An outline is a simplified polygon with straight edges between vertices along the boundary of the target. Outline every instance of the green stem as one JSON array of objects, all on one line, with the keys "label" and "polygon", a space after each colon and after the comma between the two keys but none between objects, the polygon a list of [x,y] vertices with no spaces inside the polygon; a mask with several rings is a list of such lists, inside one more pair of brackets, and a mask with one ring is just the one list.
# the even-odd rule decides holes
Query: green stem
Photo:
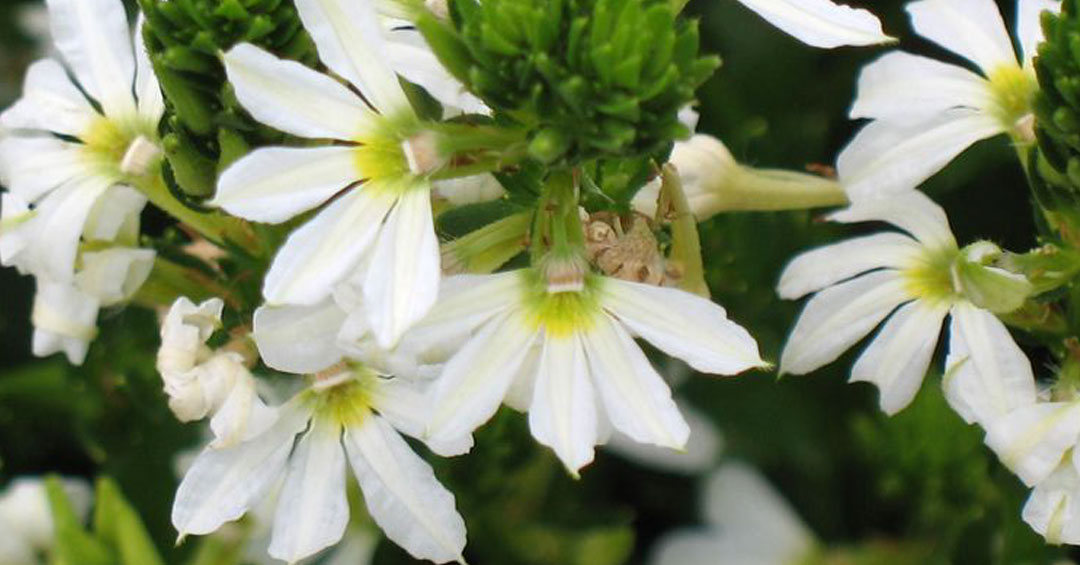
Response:
[{"label": "green stem", "polygon": [[706,282],[699,235],[696,221],[691,210],[678,173],[672,165],[667,164],[662,171],[662,191],[667,195],[661,198],[669,201],[675,216],[672,225],[673,235],[670,257],[683,269],[679,287],[685,290],[706,298],[710,298],[710,292]]},{"label": "green stem", "polygon": [[215,296],[222,297],[230,306],[237,307],[235,297],[210,276],[196,269],[180,265],[159,255],[155,259],[153,269],[149,277],[131,300],[135,303],[150,308],[171,305],[178,297],[185,296],[197,303]]},{"label": "green stem", "polygon": [[550,173],[542,189],[534,225],[530,252],[534,265],[550,254],[566,257],[582,255],[584,247],[584,232],[578,212],[578,196],[572,171],[568,169],[558,169]]}]

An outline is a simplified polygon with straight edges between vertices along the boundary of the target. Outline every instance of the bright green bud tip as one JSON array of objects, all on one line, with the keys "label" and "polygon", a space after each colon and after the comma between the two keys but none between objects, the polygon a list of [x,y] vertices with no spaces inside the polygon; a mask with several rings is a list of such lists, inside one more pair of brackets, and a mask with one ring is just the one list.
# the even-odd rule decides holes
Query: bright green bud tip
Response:
[{"label": "bright green bud tip", "polygon": [[977,306],[994,313],[1003,314],[1019,309],[1033,293],[1035,287],[1022,275],[994,266],[1003,253],[994,243],[980,241],[963,248],[952,267],[951,276],[954,289],[962,296]]}]

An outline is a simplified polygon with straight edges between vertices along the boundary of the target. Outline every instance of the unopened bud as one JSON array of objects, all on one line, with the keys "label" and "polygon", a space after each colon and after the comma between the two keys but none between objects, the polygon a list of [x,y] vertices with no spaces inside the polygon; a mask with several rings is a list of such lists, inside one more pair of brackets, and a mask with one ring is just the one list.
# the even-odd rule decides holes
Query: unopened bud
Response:
[{"label": "unopened bud", "polygon": [[1022,275],[992,265],[1001,254],[1000,248],[989,242],[981,241],[964,248],[954,263],[950,273],[954,290],[977,306],[991,312],[1001,314],[1011,312],[1021,307],[1033,291],[1033,285]]}]

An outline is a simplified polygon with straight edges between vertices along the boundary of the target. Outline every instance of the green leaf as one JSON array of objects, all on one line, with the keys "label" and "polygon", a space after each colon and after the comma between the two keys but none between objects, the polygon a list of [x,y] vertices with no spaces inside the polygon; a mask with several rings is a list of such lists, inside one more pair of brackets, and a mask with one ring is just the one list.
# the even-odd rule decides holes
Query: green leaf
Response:
[{"label": "green leaf", "polygon": [[54,523],[55,537],[55,565],[116,565],[115,556],[105,543],[85,532],[64,490],[61,480],[55,476],[51,476],[46,479],[46,491]]},{"label": "green leaf", "polygon": [[110,544],[120,558],[119,563],[123,565],[163,565],[163,562],[137,512],[123,496],[115,482],[105,476],[97,480],[94,520],[95,532],[100,539]]}]

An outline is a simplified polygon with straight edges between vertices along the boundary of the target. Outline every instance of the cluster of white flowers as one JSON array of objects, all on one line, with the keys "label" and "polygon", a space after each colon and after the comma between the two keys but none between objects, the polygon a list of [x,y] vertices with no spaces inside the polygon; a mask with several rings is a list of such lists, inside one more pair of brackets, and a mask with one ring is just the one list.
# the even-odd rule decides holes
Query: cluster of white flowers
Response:
[{"label": "cluster of white flowers", "polygon": [[[209,346],[226,304],[218,297],[197,305],[181,296],[163,317],[157,366],[173,413],[183,422],[209,418],[214,438],[186,471],[171,516],[180,536],[208,534],[249,512],[277,491],[268,553],[294,563],[340,541],[349,523],[346,467],[352,468],[369,514],[387,537],[420,559],[462,562],[467,530],[452,495],[402,436],[416,438],[437,455],[454,456],[470,450],[474,434],[503,404],[528,414],[530,432],[576,476],[610,437],[681,451],[691,431],[666,383],[634,340],[640,338],[700,372],[725,376],[767,366],[753,337],[714,302],[687,291],[593,273],[582,255],[561,255],[567,229],[582,230],[576,199],[568,214],[554,218],[554,250],[525,269],[444,277],[432,203],[498,199],[503,190],[488,172],[438,176],[451,168],[401,82],[420,84],[452,114],[489,112],[441,66],[399,3],[368,0],[294,0],[300,20],[313,40],[325,74],[242,42],[221,55],[238,103],[259,122],[306,141],[303,145],[257,148],[224,170],[209,205],[251,222],[278,224],[303,219],[277,251],[261,284],[265,304],[219,348]],[[989,429],[988,442],[1035,491],[1023,517],[1052,541],[1080,542],[1080,471],[1067,456],[1080,438],[1080,401],[1074,394],[1040,398],[1029,362],[996,315],[1016,309],[1032,293],[1029,281],[994,264],[1002,250],[987,241],[959,247],[942,209],[915,188],[973,142],[1003,132],[1019,143],[1033,142],[1031,95],[1037,88],[1031,63],[1040,11],[1057,8],[1050,0],[1019,0],[1017,29],[1022,52],[1020,63],[993,0],[919,0],[908,7],[917,32],[976,64],[982,73],[900,52],[889,53],[863,70],[851,117],[873,119],[840,155],[838,181],[812,175],[743,168],[717,140],[700,135],[678,145],[672,158],[685,184],[682,196],[700,221],[721,211],[848,206],[828,218],[843,223],[881,221],[903,230],[857,238],[808,252],[787,266],[777,289],[783,298],[810,297],[780,358],[780,373],[805,374],[831,362],[883,323],[852,369],[851,379],[878,385],[882,409],[892,414],[910,404],[928,370],[946,318],[950,318],[945,392],[962,417]],[[22,100],[0,116],[0,180],[5,186],[0,224],[0,261],[36,278],[34,353],[63,351],[74,364],[84,360],[100,308],[128,301],[151,273],[156,254],[138,246],[146,176],[157,176],[163,100],[141,41],[133,41],[119,0],[48,0],[52,33],[64,64],[48,58],[30,68]],[[740,0],[770,22],[812,46],[869,45],[890,42],[873,14],[822,0]],[[243,349],[254,339],[262,364],[305,383],[287,402],[267,407]],[[810,535],[787,519],[783,544],[761,549],[799,554],[812,546]],[[722,496],[746,496],[760,488],[740,471],[726,470]],[[669,189],[657,183],[642,191],[633,205],[653,217]]]}]

